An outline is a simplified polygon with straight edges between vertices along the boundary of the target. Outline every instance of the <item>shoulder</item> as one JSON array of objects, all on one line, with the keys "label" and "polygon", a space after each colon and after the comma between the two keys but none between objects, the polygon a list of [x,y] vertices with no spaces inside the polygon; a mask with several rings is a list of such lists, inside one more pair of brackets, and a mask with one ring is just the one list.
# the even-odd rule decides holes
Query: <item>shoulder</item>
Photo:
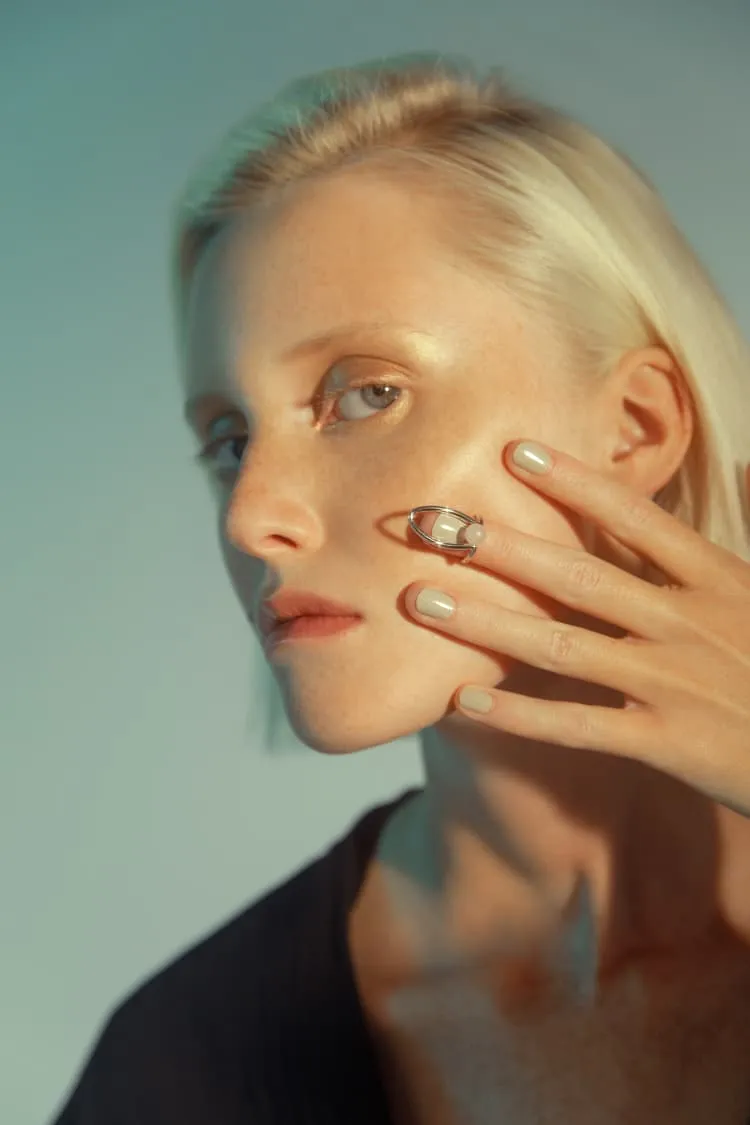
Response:
[{"label": "shoulder", "polygon": [[120,1000],[103,1021],[68,1102],[54,1125],[144,1125],[239,1120],[245,1082],[257,1064],[257,1047],[263,1021],[274,1008],[273,998],[283,987],[284,966],[294,959],[294,950],[310,924],[312,898],[334,878],[335,853],[335,848],[253,903],[142,981]]},{"label": "shoulder", "polygon": [[114,1007],[104,1021],[67,1103],[53,1125],[157,1125],[247,1121],[250,1107],[251,1086],[270,1070],[278,1069],[279,1044],[293,1043],[300,1009],[326,1005],[325,990],[338,987],[344,950],[337,947],[345,928],[340,923],[357,888],[369,852],[370,837],[394,802],[369,811],[326,851],[141,982]]}]

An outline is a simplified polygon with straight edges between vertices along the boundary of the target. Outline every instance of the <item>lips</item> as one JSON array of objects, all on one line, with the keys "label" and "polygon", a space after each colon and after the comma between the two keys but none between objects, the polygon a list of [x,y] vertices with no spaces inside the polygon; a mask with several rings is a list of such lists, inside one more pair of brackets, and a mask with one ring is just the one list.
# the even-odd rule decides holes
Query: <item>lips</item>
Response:
[{"label": "lips", "polygon": [[318,617],[322,616],[362,618],[362,614],[355,607],[306,591],[289,590],[280,591],[271,598],[262,602],[259,615],[259,628],[265,637],[279,624],[300,617]]}]

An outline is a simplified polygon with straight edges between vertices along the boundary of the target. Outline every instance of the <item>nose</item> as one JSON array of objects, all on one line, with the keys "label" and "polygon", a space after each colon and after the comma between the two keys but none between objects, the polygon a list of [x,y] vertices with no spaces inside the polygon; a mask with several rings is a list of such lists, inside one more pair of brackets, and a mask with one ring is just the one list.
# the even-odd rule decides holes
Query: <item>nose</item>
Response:
[{"label": "nose", "polygon": [[303,480],[299,470],[300,459],[287,454],[281,461],[257,457],[253,450],[252,461],[244,465],[228,506],[224,522],[226,540],[234,547],[244,553],[272,563],[294,551],[314,551],[321,545],[323,537],[322,523],[314,500],[309,471]]}]

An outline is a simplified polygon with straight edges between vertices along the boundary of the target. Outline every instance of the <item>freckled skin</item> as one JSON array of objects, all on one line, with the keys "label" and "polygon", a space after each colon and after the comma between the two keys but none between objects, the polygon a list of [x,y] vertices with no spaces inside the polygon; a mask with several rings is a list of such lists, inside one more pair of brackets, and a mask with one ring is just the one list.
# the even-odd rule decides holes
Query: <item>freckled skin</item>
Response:
[{"label": "freckled skin", "polygon": [[[629,760],[546,745],[488,730],[453,712],[451,699],[461,684],[498,685],[538,697],[618,706],[613,691],[540,672],[503,655],[460,642],[416,622],[403,607],[403,589],[416,581],[537,617],[562,615],[554,601],[475,565],[465,567],[407,536],[406,514],[417,504],[445,504],[577,549],[585,542],[576,518],[514,478],[502,464],[503,447],[524,436],[566,451],[651,496],[670,477],[676,444],[687,441],[669,379],[669,357],[652,349],[627,354],[603,384],[583,390],[565,375],[545,330],[504,290],[465,266],[439,238],[447,217],[437,202],[371,175],[340,175],[294,194],[261,218],[236,220],[206,251],[193,281],[186,337],[185,394],[214,393],[213,416],[235,410],[234,435],[250,437],[241,469],[215,486],[222,548],[231,583],[248,616],[260,594],[281,586],[311,590],[354,606],[366,619],[360,627],[327,641],[280,646],[270,659],[293,726],[303,741],[323,754],[349,754],[420,732],[427,785],[385,828],[352,920],[350,944],[361,995],[381,1004],[381,957],[416,988],[429,980],[433,937],[470,967],[479,949],[504,936],[512,919],[515,938],[556,922],[574,881],[581,874],[589,887],[596,933],[582,977],[658,941],[669,948],[699,938],[722,912],[750,935],[748,822],[662,775]],[[394,404],[328,429],[318,427],[310,400],[321,387],[368,379],[402,388]],[[356,320],[386,322],[379,334],[354,334],[315,356],[285,362],[283,353],[307,338]],[[471,1012],[488,1014],[487,991],[459,977],[449,1040],[454,1045]],[[466,1121],[484,1123],[481,1099],[495,1097],[461,1065],[455,1073]],[[406,988],[403,1011],[437,1070],[446,1069],[436,1023],[413,1014]],[[473,1055],[494,1051],[505,1040],[490,1016],[474,1024]],[[537,978],[532,964],[518,969],[516,1001],[523,1010],[524,987]],[[652,424],[641,443],[631,407],[635,401]],[[440,1006],[447,996],[438,988],[429,1001]],[[349,403],[374,402],[349,391]]]},{"label": "freckled skin", "polygon": [[[406,513],[417,504],[443,503],[503,520],[539,535],[579,546],[570,517],[517,482],[501,463],[502,448],[513,438],[529,432],[581,454],[592,419],[551,364],[549,348],[505,293],[462,268],[435,237],[439,216],[397,188],[356,179],[316,187],[270,221],[239,224],[207,255],[194,288],[191,391],[209,384],[242,409],[254,436],[252,455],[237,481],[228,516],[227,564],[241,599],[248,609],[260,576],[329,594],[358,607],[367,619],[366,627],[314,651],[291,645],[273,661],[298,733],[324,753],[350,752],[410,734],[441,720],[460,681],[495,684],[507,674],[510,659],[464,646],[417,625],[400,606],[401,591],[413,580],[451,581],[458,591],[532,614],[545,612],[542,597],[428,549],[406,544]],[[309,413],[293,407],[317,386],[331,363],[353,377],[393,378],[404,391],[396,405],[324,435],[313,430]],[[331,326],[358,320],[400,321],[415,326],[415,334],[383,331],[377,339],[352,338],[327,355],[289,367],[276,359],[290,345]]]}]

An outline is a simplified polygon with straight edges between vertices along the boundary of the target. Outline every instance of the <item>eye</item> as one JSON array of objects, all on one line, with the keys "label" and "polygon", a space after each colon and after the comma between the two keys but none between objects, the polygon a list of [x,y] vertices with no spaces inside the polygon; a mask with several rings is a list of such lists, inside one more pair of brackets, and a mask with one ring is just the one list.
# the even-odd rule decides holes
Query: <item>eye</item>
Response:
[{"label": "eye", "polygon": [[[241,424],[241,418],[237,416],[236,411],[231,414],[219,417],[208,424],[207,429],[213,435],[194,456],[194,461],[218,476],[224,473],[233,471],[233,467],[217,464],[218,454],[226,446],[241,441],[246,441],[248,438],[230,432]],[[239,453],[240,461],[243,454]]]},{"label": "eye", "polygon": [[208,468],[218,476],[235,472],[245,450],[239,451],[236,464],[219,464],[219,452],[226,446],[230,447],[236,443],[247,443],[247,436],[234,435],[236,436],[215,438],[206,444],[195,456],[195,461]]},{"label": "eye", "polygon": [[[323,391],[316,396],[312,404],[319,414],[315,427],[320,431],[339,428],[345,422],[362,421],[375,414],[383,412],[401,397],[402,388],[391,382],[370,379],[357,382],[349,379],[345,386]],[[218,465],[218,456],[225,446],[230,447],[236,443],[244,443],[237,460],[241,461],[247,439],[247,435],[227,433],[235,423],[230,418],[221,418],[208,428],[226,431],[214,437],[195,455],[195,460],[211,469],[218,475],[236,472],[239,463]],[[344,400],[349,400],[348,405],[342,410]],[[327,425],[332,417],[335,421]]]},{"label": "eye", "polygon": [[[340,416],[336,422],[362,420],[372,415],[368,411],[374,413],[381,412],[390,407],[400,397],[402,389],[391,383],[371,380],[348,386],[344,389],[328,392],[323,397],[325,409],[324,420],[331,415],[330,403]],[[350,400],[348,405],[344,408],[347,399]],[[318,428],[327,428],[322,425]]]}]

